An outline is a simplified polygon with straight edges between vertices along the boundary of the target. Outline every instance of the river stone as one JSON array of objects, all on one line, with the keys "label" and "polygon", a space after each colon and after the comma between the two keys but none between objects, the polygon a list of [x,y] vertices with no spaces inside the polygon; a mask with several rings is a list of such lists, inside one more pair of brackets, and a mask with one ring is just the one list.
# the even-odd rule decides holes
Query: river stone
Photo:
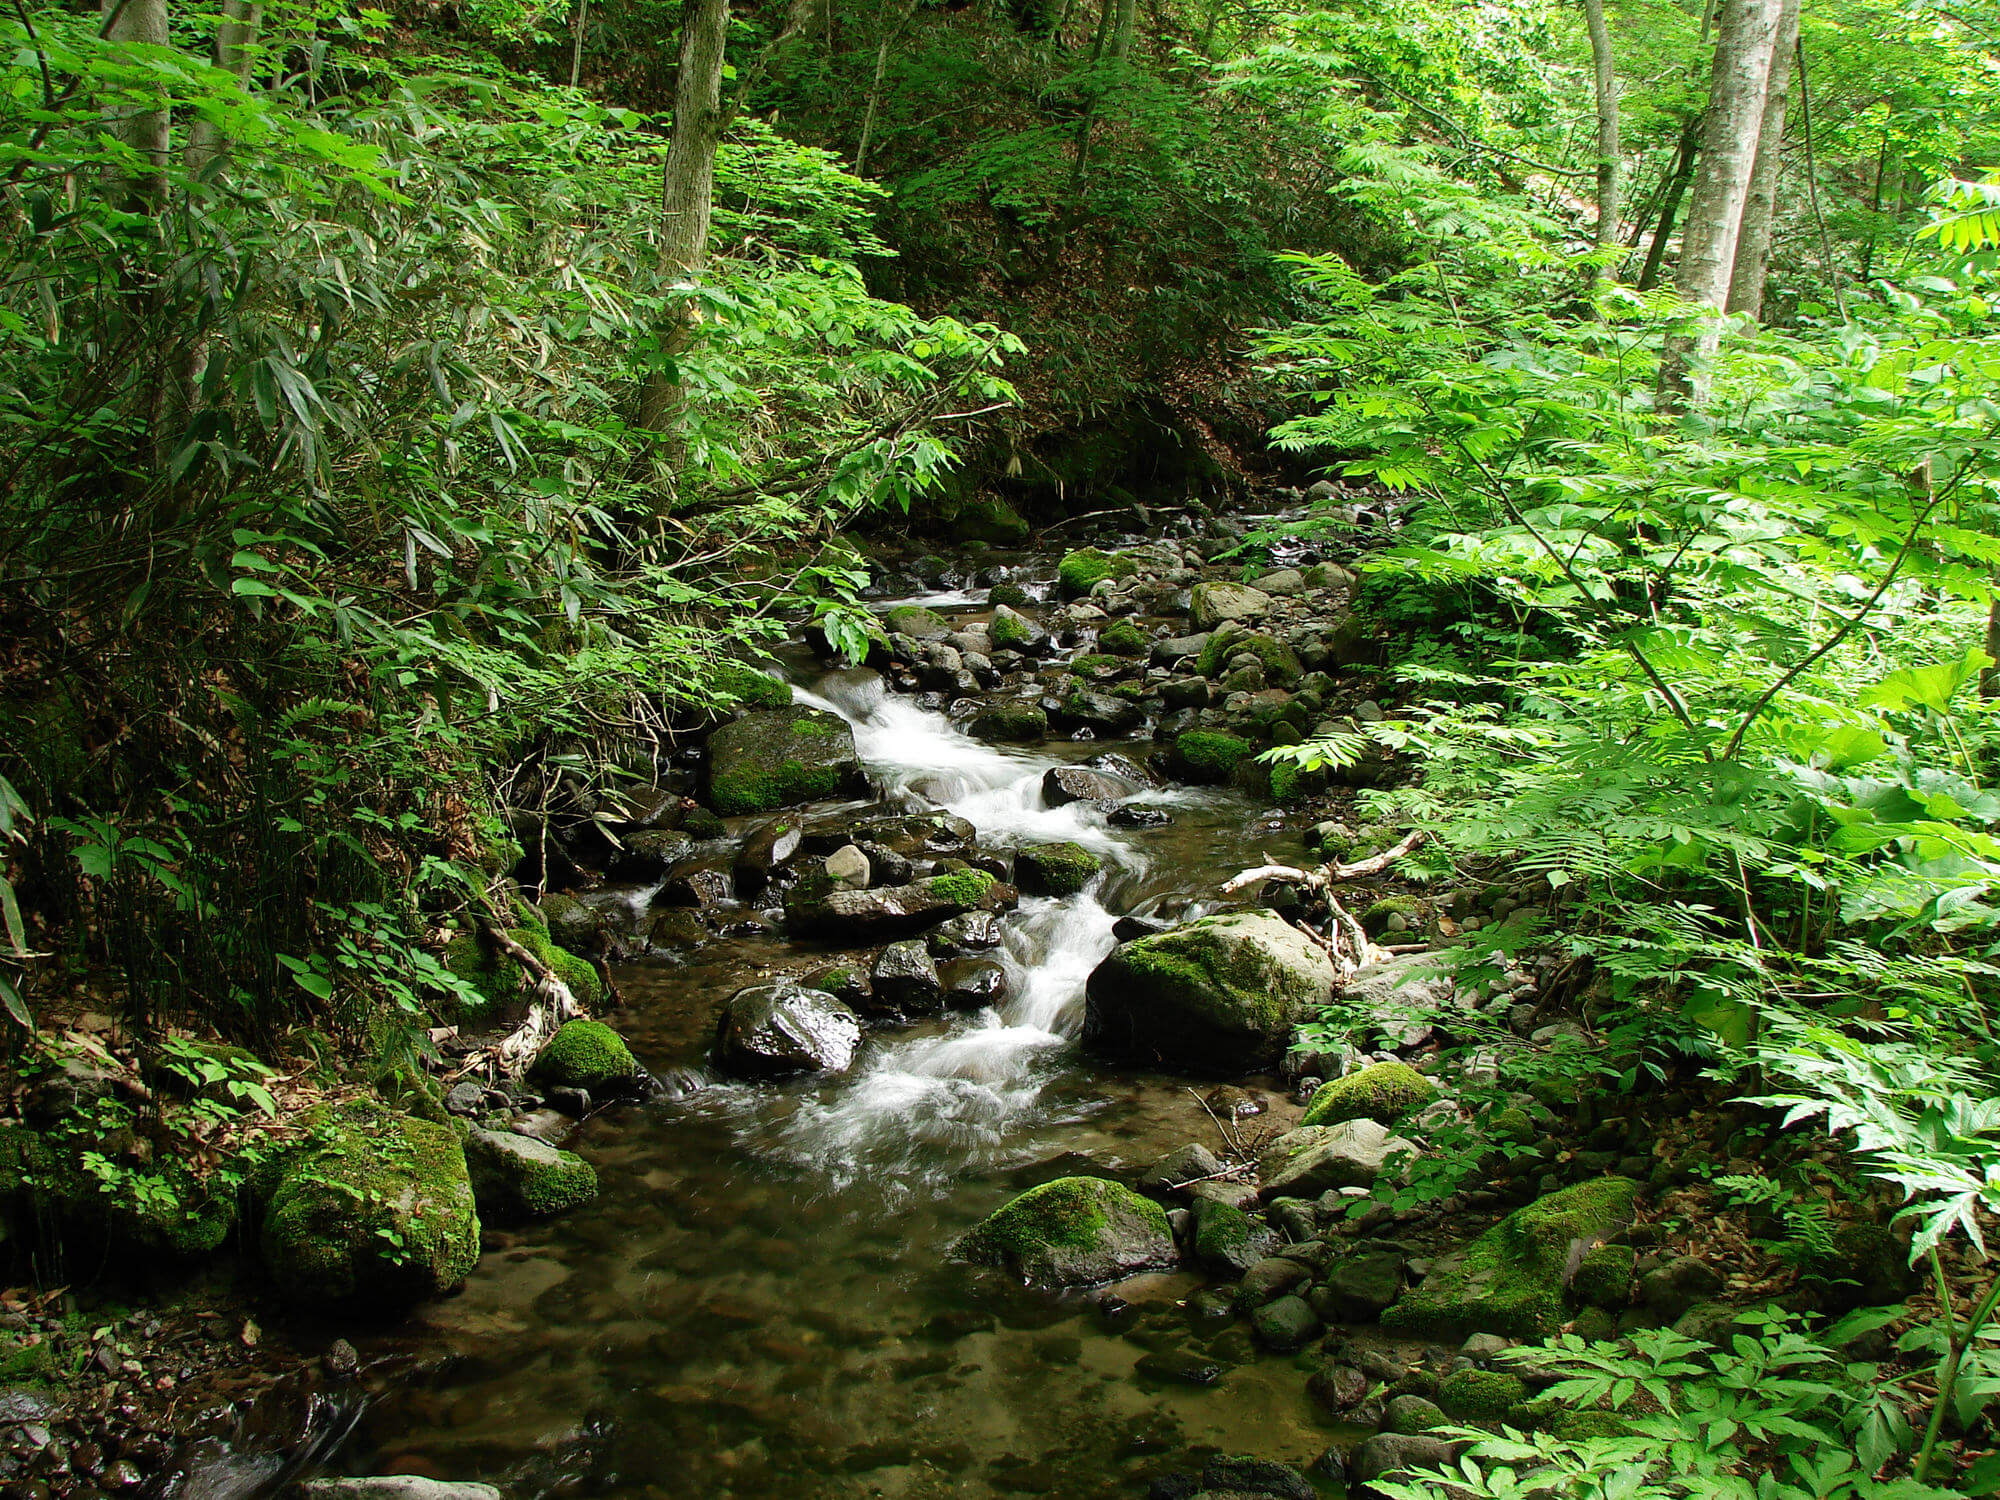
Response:
[{"label": "river stone", "polygon": [[1042,779],[1042,794],[1045,805],[1052,808],[1076,802],[1115,802],[1127,795],[1128,789],[1103,774],[1078,766],[1057,766],[1049,769]]},{"label": "river stone", "polygon": [[1209,634],[1205,632],[1155,641],[1150,648],[1149,661],[1153,666],[1170,667],[1182,661],[1198,657],[1209,641]]},{"label": "river stone", "polygon": [[309,1481],[302,1487],[306,1500],[504,1500],[500,1490],[488,1484],[468,1481],[445,1481],[410,1475],[344,1478],[320,1478]]},{"label": "river stone", "polygon": [[1048,632],[1030,618],[1004,604],[995,608],[987,634],[995,648],[1017,651],[1029,655],[1038,655],[1048,650],[1051,643]]},{"label": "river stone", "polygon": [[838,819],[812,825],[807,833],[808,847],[819,853],[829,853],[846,843],[853,843],[869,852],[868,845],[877,845],[905,858],[960,853],[972,845],[977,835],[973,824],[958,815],[940,812],[883,815],[860,819]]},{"label": "river stone", "polygon": [[537,1081],[549,1088],[579,1088],[608,1098],[629,1086],[640,1073],[639,1065],[621,1035],[603,1022],[575,1018],[558,1029],[537,1054],[531,1070]]},{"label": "river stone", "polygon": [[1664,1322],[1673,1323],[1696,1305],[1710,1299],[1723,1289],[1723,1278],[1711,1265],[1693,1256],[1679,1256],[1647,1272],[1638,1282],[1638,1298]]},{"label": "river stone", "polygon": [[952,1008],[975,1010],[998,1006],[1005,998],[1007,987],[1005,969],[999,964],[989,960],[958,960],[949,964],[943,975],[945,1004]]},{"label": "river stone", "polygon": [[1136,729],[1145,721],[1145,711],[1140,705],[1126,698],[1078,687],[1063,695],[1049,712],[1050,721],[1063,728],[1081,728],[1104,734],[1123,734]]},{"label": "river stone", "polygon": [[842,1072],[851,1064],[862,1030],[853,1011],[829,994],[786,982],[741,989],[729,1000],[720,1021],[717,1059],[726,1070],[745,1076],[771,1076],[810,1071]]},{"label": "river stone", "polygon": [[1310,1268],[1298,1260],[1283,1256],[1268,1256],[1257,1261],[1246,1270],[1237,1290],[1236,1303],[1238,1307],[1249,1308],[1260,1306],[1278,1297],[1296,1290],[1311,1280]]},{"label": "river stone", "polygon": [[1266,1347],[1277,1352],[1290,1352],[1300,1349],[1319,1332],[1321,1325],[1317,1316],[1303,1298],[1289,1294],[1277,1298],[1256,1310],[1251,1317],[1252,1326],[1258,1341]]},{"label": "river stone", "polygon": [[926,934],[926,945],[936,957],[957,957],[990,950],[1000,945],[1002,937],[997,916],[992,911],[976,910],[946,920]]},{"label": "river stone", "polygon": [[1298,569],[1277,569],[1253,579],[1252,586],[1263,593],[1276,597],[1291,597],[1306,592],[1307,586],[1303,575]]},{"label": "river stone", "polygon": [[989,743],[1036,743],[1046,738],[1049,731],[1048,714],[1036,704],[1017,701],[1002,701],[986,705],[972,719],[968,728],[973,737]]},{"label": "river stone", "polygon": [[1212,1492],[1229,1492],[1278,1500],[1317,1500],[1317,1492],[1301,1472],[1292,1466],[1277,1461],[1245,1456],[1218,1456],[1210,1459],[1202,1471],[1200,1481],[1205,1490]]},{"label": "river stone", "polygon": [[1544,1197],[1507,1216],[1459,1252],[1437,1259],[1423,1282],[1382,1314],[1384,1328],[1442,1342],[1461,1340],[1474,1333],[1492,1333],[1522,1339],[1547,1337],[1566,1319],[1565,1279],[1584,1253],[1630,1223],[1639,1185],[1623,1177],[1592,1178]]},{"label": "river stone", "polygon": [[1197,631],[1211,631],[1222,623],[1258,619],[1270,612],[1274,602],[1270,596],[1255,588],[1224,582],[1206,582],[1194,586],[1190,607],[1190,617]]},{"label": "river stone", "polygon": [[1279,1236],[1266,1223],[1235,1204],[1194,1191],[1192,1198],[1195,1231],[1192,1244],[1194,1255],[1203,1268],[1217,1275],[1241,1275],[1279,1248]]},{"label": "river stone", "polygon": [[1393,1154],[1415,1154],[1418,1147],[1374,1121],[1362,1119],[1327,1127],[1300,1127],[1278,1138],[1261,1156],[1262,1192],[1268,1198],[1283,1196],[1314,1198],[1327,1191],[1350,1187],[1371,1187],[1380,1176],[1387,1158]]},{"label": "river stone", "polygon": [[1005,1267],[1031,1284],[1047,1286],[1089,1285],[1120,1279],[1143,1270],[1172,1267],[1177,1257],[1164,1208],[1117,1183],[1093,1177],[1064,1177],[1027,1190],[988,1217],[961,1242],[961,1251],[973,1261]]},{"label": "river stone", "polygon": [[1012,887],[1002,885],[983,871],[961,870],[900,886],[855,890],[835,887],[823,877],[799,879],[786,894],[784,904],[787,926],[794,935],[867,943],[919,931],[974,909],[1010,906],[1017,896]]},{"label": "river stone", "polygon": [[1080,893],[1103,868],[1098,856],[1071,840],[1060,843],[1031,845],[1019,850],[1016,857],[1015,876],[1018,887],[1025,894],[1062,897]]},{"label": "river stone", "polygon": [[1245,911],[1205,917],[1167,932],[1121,944],[1093,972],[1088,982],[1084,1036],[1097,1049],[1201,1073],[1242,1073],[1274,1064],[1302,1014],[1328,1000],[1336,975],[1327,954],[1275,914],[1267,911]]},{"label": "river stone", "polygon": [[468,1130],[463,1142],[471,1185],[482,1222],[511,1223],[554,1216],[594,1199],[599,1189],[594,1169],[580,1157],[530,1137],[512,1132],[494,1132],[475,1127]]},{"label": "river stone", "polygon": [[1343,1009],[1368,1017],[1376,1032],[1390,1045],[1398,1047],[1420,1046],[1431,1034],[1430,1014],[1452,1002],[1453,985],[1433,954],[1421,952],[1398,956],[1385,962],[1364,967],[1349,978],[1342,992]]},{"label": "river stone", "polygon": [[1209,1148],[1197,1141],[1181,1147],[1156,1162],[1146,1170],[1136,1185],[1142,1191],[1154,1196],[1171,1197],[1185,1196],[1187,1185],[1198,1181],[1212,1179],[1222,1171],[1222,1163]]},{"label": "river stone", "polygon": [[733,862],[732,873],[736,893],[743,898],[754,898],[768,887],[775,872],[784,868],[799,854],[802,844],[802,830],[797,818],[780,818],[760,828],[749,836]]},{"label": "river stone", "polygon": [[923,942],[915,938],[892,943],[879,955],[870,972],[872,989],[877,1007],[900,1012],[933,1013],[942,1006],[942,984],[938,970]]},{"label": "river stone", "polygon": [[305,1143],[285,1159],[263,1220],[260,1247],[266,1269],[287,1301],[310,1308],[391,1307],[443,1294],[465,1281],[481,1253],[479,1225],[464,1150],[452,1128],[391,1111],[373,1101],[357,1100],[307,1113]]},{"label": "river stone", "polygon": [[1324,1286],[1329,1304],[1340,1321],[1350,1323],[1374,1322],[1401,1292],[1405,1257],[1389,1250],[1352,1254],[1333,1264],[1327,1271]]},{"label": "river stone", "polygon": [[1377,1433],[1356,1446],[1349,1456],[1349,1475],[1358,1495],[1373,1498],[1381,1493],[1373,1487],[1374,1481],[1387,1478],[1407,1469],[1431,1469],[1455,1463],[1458,1455],[1468,1444],[1463,1441],[1449,1441],[1424,1435]]},{"label": "river stone", "polygon": [[707,802],[717,813],[727,816],[769,811],[802,802],[863,793],[868,789],[849,726],[835,714],[801,705],[749,713],[717,730],[710,736],[703,780]]},{"label": "river stone", "polygon": [[825,859],[823,866],[826,876],[841,889],[867,889],[873,871],[868,856],[854,844],[846,844]]},{"label": "river stone", "polygon": [[612,880],[643,883],[654,881],[691,852],[695,842],[687,833],[678,829],[647,828],[623,835],[623,847],[611,857],[605,872]]}]

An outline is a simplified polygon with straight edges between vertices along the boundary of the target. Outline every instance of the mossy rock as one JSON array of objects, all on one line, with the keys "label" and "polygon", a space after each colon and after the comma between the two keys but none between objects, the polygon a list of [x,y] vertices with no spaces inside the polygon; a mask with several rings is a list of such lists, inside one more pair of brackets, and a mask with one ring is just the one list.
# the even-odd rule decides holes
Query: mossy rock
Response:
[{"label": "mossy rock", "polygon": [[1571,1282],[1570,1295],[1578,1303],[1615,1311],[1624,1307],[1630,1300],[1636,1257],[1632,1247],[1624,1245],[1599,1245],[1588,1251],[1579,1263]]},{"label": "mossy rock", "polygon": [[1203,1268],[1217,1275],[1242,1275],[1258,1260],[1268,1255],[1277,1243],[1277,1237],[1267,1225],[1235,1204],[1213,1199],[1196,1205],[1196,1229],[1192,1244],[1194,1256]]},{"label": "mossy rock", "polygon": [[1106,579],[1121,580],[1135,574],[1139,568],[1136,560],[1125,556],[1110,554],[1092,546],[1066,553],[1058,564],[1057,581],[1064,596],[1073,598],[1088,594],[1096,584]]},{"label": "mossy rock", "polygon": [[1392,927],[1391,918],[1398,916],[1404,917],[1407,928],[1416,929],[1422,925],[1422,901],[1413,895],[1396,895],[1373,901],[1360,914],[1359,919],[1364,930],[1370,937],[1380,937]]},{"label": "mossy rock", "polygon": [[1459,1421],[1481,1423],[1497,1423],[1505,1420],[1511,1410],[1526,1399],[1528,1392],[1525,1382],[1519,1377],[1505,1372],[1471,1369],[1448,1374],[1437,1386],[1436,1401],[1445,1413]]},{"label": "mossy rock", "polygon": [[972,719],[968,727],[972,736],[985,742],[1036,743],[1048,737],[1049,725],[1046,713],[1037,705],[1016,700],[1007,700],[986,704]]},{"label": "mossy rock", "polygon": [[[988,637],[996,648],[1020,651],[1029,650],[1047,637],[1039,631],[1024,617],[1014,612],[1011,607],[997,611],[988,625]],[[995,599],[996,604],[1008,604],[1012,602]],[[1022,590],[1014,589],[1014,594],[1022,594]],[[1019,602],[1026,603],[1025,594]],[[997,595],[1001,586],[992,591]]]},{"label": "mossy rock", "polygon": [[710,737],[704,777],[706,800],[718,815],[733,816],[769,811],[803,802],[857,793],[866,787],[850,727],[836,716],[801,704],[785,708],[752,712],[721,728]]},{"label": "mossy rock", "polygon": [[883,613],[883,621],[890,632],[921,640],[941,639],[952,632],[951,623],[941,614],[925,606],[905,604],[892,607]]},{"label": "mossy rock", "polygon": [[968,1260],[1005,1267],[1030,1283],[1047,1286],[1089,1285],[1114,1280],[1143,1270],[1171,1266],[1176,1257],[1166,1212],[1160,1205],[1114,1182],[1094,1177],[1064,1177],[1027,1190],[988,1217],[965,1238],[960,1247]]},{"label": "mossy rock", "polygon": [[1228,783],[1236,768],[1254,754],[1255,748],[1250,742],[1236,735],[1210,730],[1194,730],[1181,733],[1175,739],[1167,757],[1167,768],[1176,779],[1198,784],[1221,785]]},{"label": "mossy rock", "polygon": [[784,681],[750,664],[732,661],[717,663],[709,675],[707,685],[711,691],[728,696],[734,700],[734,707],[749,709],[787,707],[793,702],[792,689]]},{"label": "mossy rock", "polygon": [[982,494],[962,502],[950,517],[950,525],[954,536],[962,542],[981,542],[1005,546],[1025,541],[1031,532],[1031,525],[1006,499]]},{"label": "mossy rock", "polygon": [[1231,660],[1241,653],[1255,657],[1269,685],[1287,688],[1298,683],[1304,674],[1303,666],[1295,651],[1268,634],[1246,630],[1226,623],[1212,633],[1196,660],[1195,671],[1212,680],[1219,676]]},{"label": "mossy rock", "polygon": [[1098,641],[1099,650],[1103,653],[1117,658],[1142,658],[1150,651],[1150,640],[1129,618],[1116,621],[1101,632]]},{"label": "mossy rock", "polygon": [[1550,1417],[1541,1424],[1542,1430],[1563,1441],[1580,1442],[1625,1437],[1631,1433],[1630,1423],[1618,1413],[1604,1410],[1565,1410]]},{"label": "mossy rock", "polygon": [[[457,998],[445,1007],[448,1019],[476,1018],[513,1005],[524,998],[527,987],[521,965],[505,952],[488,952],[475,933],[463,932],[453,939],[442,956],[446,969],[472,988],[479,1000],[469,1005]],[[602,1001],[602,984],[595,968],[586,960],[554,943],[544,926],[526,923],[507,932],[508,937],[547,966],[569,989],[583,1007],[592,1008]]]},{"label": "mossy rock", "polygon": [[296,1304],[321,1309],[392,1306],[442,1294],[463,1282],[481,1253],[479,1226],[463,1148],[452,1129],[393,1112],[370,1101],[317,1109],[308,1119],[308,1143],[288,1159],[265,1214],[260,1240],[264,1264],[284,1296]]},{"label": "mossy rock", "polygon": [[1235,1073],[1274,1063],[1289,1039],[1291,1028],[1306,1011],[1328,1001],[1335,975],[1327,954],[1279,917],[1265,910],[1208,916],[1175,929],[1122,944],[1089,976],[1084,1036],[1101,1049],[1207,1073]]},{"label": "mossy rock", "polygon": [[1017,855],[1015,869],[1016,883],[1024,894],[1063,897],[1080,893],[1103,868],[1098,856],[1073,841],[1024,847]]},{"label": "mossy rock", "polygon": [[594,1199],[599,1187],[594,1169],[580,1157],[536,1139],[511,1132],[486,1131],[475,1127],[467,1132],[463,1143],[469,1175],[481,1219],[493,1223],[516,1223],[552,1217]]},{"label": "mossy rock", "polygon": [[966,867],[930,877],[923,882],[924,890],[939,900],[969,909],[978,906],[998,883],[990,873],[971,867]]},{"label": "mossy rock", "polygon": [[577,1087],[591,1093],[610,1093],[629,1085],[639,1073],[639,1065],[622,1037],[611,1027],[595,1020],[577,1019],[566,1022],[544,1046],[534,1062],[532,1071],[537,1080],[550,1087]]},{"label": "mossy rock", "polygon": [[[1030,597],[1026,590],[1019,585],[1003,582],[992,586],[987,593],[987,604],[994,607],[1005,606],[1017,609],[1030,603]],[[996,644],[1001,644],[997,632],[993,637]]]},{"label": "mossy rock", "polygon": [[1437,1098],[1436,1085],[1405,1062],[1391,1061],[1366,1066],[1342,1078],[1325,1083],[1314,1094],[1300,1123],[1305,1126],[1328,1125],[1364,1118],[1391,1126]]},{"label": "mossy rock", "polygon": [[1571,1261],[1630,1222],[1639,1186],[1628,1178],[1602,1176],[1546,1196],[1506,1217],[1456,1255],[1440,1258],[1424,1282],[1383,1313],[1383,1327],[1443,1342],[1457,1342],[1477,1332],[1524,1339],[1547,1337],[1566,1319],[1565,1276]]},{"label": "mossy rock", "polygon": [[112,1149],[92,1133],[35,1132],[25,1127],[0,1127],[0,1246],[12,1239],[86,1242],[124,1256],[136,1253],[182,1262],[213,1255],[228,1239],[237,1223],[236,1200],[194,1177],[177,1161],[159,1160],[149,1169],[107,1181],[84,1166],[83,1152]]}]

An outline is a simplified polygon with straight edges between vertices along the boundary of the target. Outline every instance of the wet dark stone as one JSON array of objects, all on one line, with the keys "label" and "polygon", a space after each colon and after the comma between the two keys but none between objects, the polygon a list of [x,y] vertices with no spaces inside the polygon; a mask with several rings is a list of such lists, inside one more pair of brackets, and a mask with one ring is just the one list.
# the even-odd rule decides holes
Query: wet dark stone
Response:
[{"label": "wet dark stone", "polygon": [[1135,828],[1158,827],[1170,824],[1173,820],[1171,814],[1164,808],[1127,803],[1113,809],[1106,820],[1113,826]]},{"label": "wet dark stone", "polygon": [[1205,1489],[1275,1497],[1275,1500],[1317,1500],[1317,1492],[1303,1474],[1294,1467],[1272,1460],[1238,1456],[1218,1456],[1209,1460],[1200,1475]]},{"label": "wet dark stone", "polygon": [[945,1004],[956,1009],[981,1009],[998,1005],[1004,1000],[1007,988],[1005,971],[1000,964],[987,960],[954,960],[943,972]]},{"label": "wet dark stone", "polygon": [[1140,1358],[1134,1369],[1142,1379],[1168,1384],[1208,1387],[1220,1381],[1228,1367],[1210,1356],[1186,1351],[1152,1352]]},{"label": "wet dark stone", "polygon": [[849,1008],[826,993],[788,984],[750,987],[731,997],[719,1026],[717,1061],[728,1070],[747,1076],[766,1076],[813,1071],[843,1072],[851,1063],[860,1038],[860,1021]]}]

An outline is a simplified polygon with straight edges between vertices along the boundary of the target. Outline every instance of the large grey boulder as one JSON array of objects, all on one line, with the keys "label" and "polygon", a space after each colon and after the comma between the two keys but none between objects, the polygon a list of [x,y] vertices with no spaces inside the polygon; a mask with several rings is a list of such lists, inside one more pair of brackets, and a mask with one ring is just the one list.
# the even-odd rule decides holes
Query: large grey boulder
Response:
[{"label": "large grey boulder", "polygon": [[1267,1199],[1281,1197],[1315,1198],[1328,1191],[1348,1187],[1370,1187],[1377,1181],[1390,1155],[1416,1153],[1416,1146],[1373,1120],[1359,1119],[1327,1127],[1300,1127],[1278,1138],[1261,1156],[1262,1192]]},{"label": "large grey boulder", "polygon": [[969,1260],[1006,1267],[1030,1283],[1047,1286],[1089,1285],[1116,1280],[1144,1270],[1173,1266],[1177,1256],[1165,1209],[1116,1182],[1090,1177],[1065,1177],[1028,1189],[988,1217],[961,1242],[961,1251]]},{"label": "large grey boulder", "polygon": [[749,987],[736,993],[726,1005],[719,1027],[717,1061],[729,1071],[746,1076],[772,1076],[813,1071],[842,1072],[850,1065],[862,1034],[859,1019],[850,1008],[827,993],[787,983]]},{"label": "large grey boulder", "polygon": [[1209,631],[1224,623],[1263,618],[1273,607],[1273,599],[1260,590],[1243,585],[1223,582],[1197,584],[1192,592],[1190,616],[1197,631]]},{"label": "large grey boulder", "polygon": [[716,730],[710,737],[703,783],[707,802],[716,812],[727,816],[763,812],[808,801],[861,794],[867,786],[849,725],[836,715],[801,705],[752,712]]},{"label": "large grey boulder", "polygon": [[1095,1049],[1203,1074],[1239,1073],[1274,1064],[1296,1022],[1328,999],[1337,974],[1325,952],[1277,915],[1267,911],[1245,911],[1201,918],[1184,926],[1122,944],[1093,971],[1087,986],[1085,1038]]}]

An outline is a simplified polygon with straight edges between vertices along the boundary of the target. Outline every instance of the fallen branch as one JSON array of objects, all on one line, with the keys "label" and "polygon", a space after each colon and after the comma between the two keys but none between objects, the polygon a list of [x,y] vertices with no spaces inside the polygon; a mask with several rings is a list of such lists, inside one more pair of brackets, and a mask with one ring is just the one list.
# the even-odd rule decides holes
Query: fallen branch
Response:
[{"label": "fallen branch", "polygon": [[518,1078],[532,1063],[545,1044],[566,1021],[582,1016],[585,1011],[565,982],[542,960],[511,937],[492,920],[481,921],[482,933],[500,953],[514,960],[532,982],[529,988],[530,1008],[524,1021],[493,1045],[471,1054],[455,1076],[461,1077],[478,1070]]},{"label": "fallen branch", "polygon": [[1240,873],[1225,882],[1221,888],[1222,894],[1230,894],[1247,886],[1268,879],[1281,879],[1303,884],[1315,889],[1324,882],[1324,872],[1309,872],[1297,867],[1273,864],[1267,864]]},{"label": "fallen branch", "polygon": [[1410,853],[1423,841],[1425,834],[1422,829],[1412,831],[1392,847],[1366,859],[1350,863],[1336,863],[1329,867],[1332,880],[1347,880],[1380,873],[1392,863]]},{"label": "fallen branch", "polygon": [[1343,980],[1351,977],[1351,973],[1379,961],[1382,955],[1380,950],[1370,941],[1358,920],[1329,892],[1326,897],[1331,916],[1338,929],[1345,934],[1355,953],[1355,961],[1342,976]]}]

